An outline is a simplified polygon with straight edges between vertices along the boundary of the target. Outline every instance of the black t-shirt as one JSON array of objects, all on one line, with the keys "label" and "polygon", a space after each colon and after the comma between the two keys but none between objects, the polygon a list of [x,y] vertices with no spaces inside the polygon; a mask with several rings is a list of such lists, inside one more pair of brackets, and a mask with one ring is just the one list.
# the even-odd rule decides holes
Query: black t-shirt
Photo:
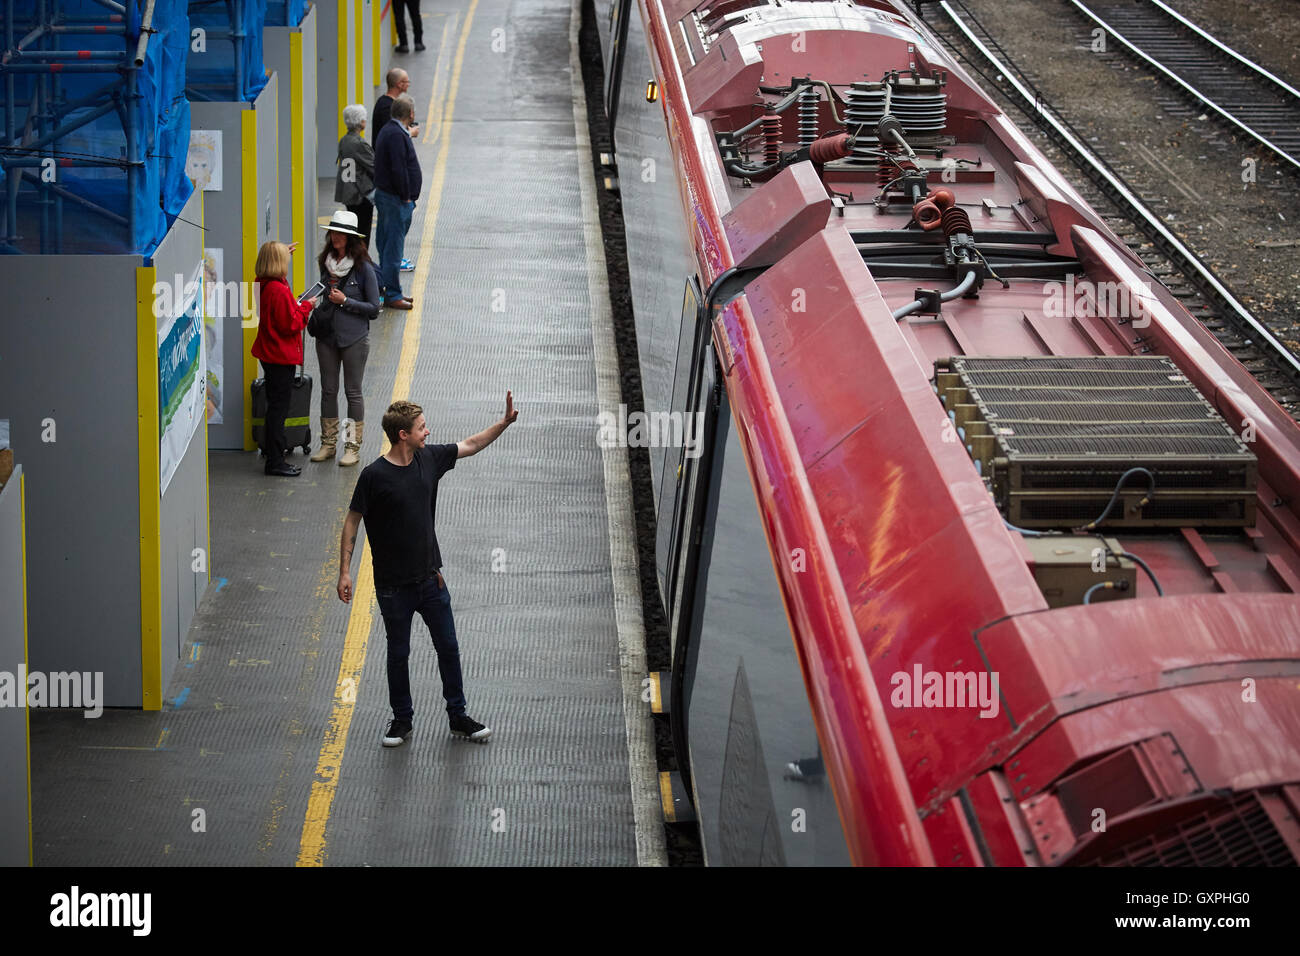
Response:
[{"label": "black t-shirt", "polygon": [[372,144],[376,141],[380,130],[387,125],[391,117],[391,109],[394,99],[386,93],[377,99],[373,112],[371,131],[371,140]]},{"label": "black t-shirt", "polygon": [[363,516],[372,552],[376,587],[391,587],[425,581],[443,565],[435,532],[437,487],[440,477],[455,466],[458,450],[457,443],[420,447],[409,466],[396,466],[381,456],[361,471],[349,508]]}]

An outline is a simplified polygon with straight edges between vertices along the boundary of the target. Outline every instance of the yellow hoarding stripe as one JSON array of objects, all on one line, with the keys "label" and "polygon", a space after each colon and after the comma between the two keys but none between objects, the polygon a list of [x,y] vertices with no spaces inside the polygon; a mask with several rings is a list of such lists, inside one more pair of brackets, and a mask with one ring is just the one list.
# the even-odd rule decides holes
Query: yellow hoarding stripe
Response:
[{"label": "yellow hoarding stripe", "polygon": [[[250,108],[241,114],[242,169],[241,174],[243,259],[241,280],[253,282],[258,249],[259,223],[257,173],[258,155],[256,130],[257,122],[256,111]],[[252,356],[251,349],[257,333],[256,315],[261,307],[255,296],[253,306],[254,317],[243,321],[243,395],[248,395],[251,384],[257,377],[257,360]],[[251,403],[244,404],[244,448],[249,451],[256,447],[252,438],[252,424]]]},{"label": "yellow hoarding stripe", "polygon": [[158,328],[153,306],[156,271],[155,267],[139,267],[136,272],[137,316],[137,406],[140,608],[142,706],[144,710],[161,710],[162,700],[161,619],[162,615],[160,542],[161,530],[159,420]]}]

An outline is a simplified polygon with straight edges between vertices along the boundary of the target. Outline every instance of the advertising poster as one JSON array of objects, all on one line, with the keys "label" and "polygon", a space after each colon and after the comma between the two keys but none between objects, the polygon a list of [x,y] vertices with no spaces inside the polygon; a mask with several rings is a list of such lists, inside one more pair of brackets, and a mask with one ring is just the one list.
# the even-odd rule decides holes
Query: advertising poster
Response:
[{"label": "advertising poster", "polygon": [[222,283],[223,271],[223,248],[205,248],[203,255],[204,340],[206,357],[207,402],[207,424],[223,424],[222,387],[223,359],[222,353],[224,321],[227,303]]},{"label": "advertising poster", "polygon": [[[185,287],[185,295],[178,297],[183,304],[176,315],[160,318],[158,349],[160,427],[160,476],[161,494],[165,492],[196,431],[203,420],[207,388],[200,274],[196,274],[192,282]],[[197,271],[201,274],[201,262]]]}]

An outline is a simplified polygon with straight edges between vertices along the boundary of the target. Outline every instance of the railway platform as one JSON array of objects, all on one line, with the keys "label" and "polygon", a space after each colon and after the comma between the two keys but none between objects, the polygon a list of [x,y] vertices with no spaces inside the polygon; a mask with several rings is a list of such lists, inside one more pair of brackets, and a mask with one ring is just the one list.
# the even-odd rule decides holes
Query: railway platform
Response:
[{"label": "railway platform", "polygon": [[[650,715],[640,695],[645,666],[626,450],[598,445],[597,415],[620,401],[576,43],[578,10],[569,0],[425,0],[423,52],[393,58],[409,74],[421,127],[417,148],[425,180],[405,249],[417,268],[401,277],[414,311],[383,310],[371,326],[362,466],[385,450],[380,420],[390,401],[408,397],[425,407],[433,443],[460,441],[500,418],[510,388],[521,417],[496,443],[443,477],[437,527],[456,619],[470,714],[495,730],[483,746],[448,736],[434,651],[422,620],[414,619],[411,662],[416,731],[403,747],[383,749],[379,740],[389,718],[383,622],[376,607],[368,547],[358,547],[352,570],[357,595],[349,606],[336,597],[340,531],[360,469],[290,457],[304,472],[295,479],[265,477],[256,452],[209,452],[211,580],[160,712],[110,710],[94,721],[68,711],[33,712],[30,741],[36,865],[655,865],[665,861]],[[319,377],[310,341],[306,366],[316,382],[312,429],[318,433]],[[321,213],[333,211],[333,180],[320,181]],[[323,230],[298,255],[316,256],[324,240]]]}]

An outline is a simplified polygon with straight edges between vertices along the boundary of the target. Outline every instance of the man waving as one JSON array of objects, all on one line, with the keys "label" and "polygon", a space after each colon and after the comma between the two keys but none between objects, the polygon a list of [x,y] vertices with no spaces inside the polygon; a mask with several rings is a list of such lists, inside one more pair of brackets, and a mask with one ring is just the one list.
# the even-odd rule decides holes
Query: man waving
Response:
[{"label": "man waving", "polygon": [[497,439],[518,416],[508,390],[504,418],[477,434],[458,443],[424,446],[429,432],[421,406],[402,400],[390,405],[381,422],[391,444],[389,451],[366,467],[359,475],[342,533],[338,596],[348,604],[352,598],[351,561],[359,525],[364,518],[373,556],[375,588],[386,631],[388,684],[393,718],[382,740],[384,747],[398,747],[412,733],[414,712],[409,679],[410,630],[413,614],[418,611],[428,626],[437,654],[451,734],[481,742],[488,740],[492,730],[468,717],[449,593],[440,570],[442,562],[435,531],[437,490],[440,478],[461,458],[476,454]]}]

